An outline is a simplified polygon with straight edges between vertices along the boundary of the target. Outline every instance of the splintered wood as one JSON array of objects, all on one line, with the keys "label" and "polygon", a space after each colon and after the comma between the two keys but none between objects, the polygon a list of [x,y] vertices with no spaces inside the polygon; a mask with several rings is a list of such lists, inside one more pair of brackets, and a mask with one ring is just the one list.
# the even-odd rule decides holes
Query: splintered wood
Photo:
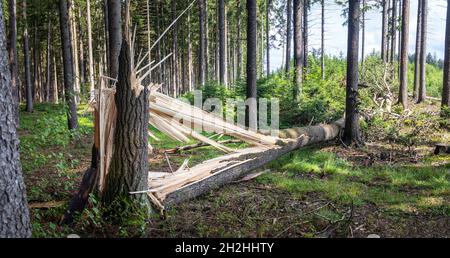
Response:
[{"label": "splintered wood", "polygon": [[[280,132],[280,137],[274,137],[247,130],[242,127],[225,121],[220,117],[184,102],[158,92],[160,85],[150,85],[149,109],[150,115],[149,123],[159,131],[180,142],[187,142],[192,138],[204,144],[212,146],[224,152],[224,156],[212,159],[190,168],[187,160],[179,169],[170,173],[156,172],[149,172],[148,191],[131,194],[147,194],[156,207],[162,210],[167,206],[195,197],[211,189],[236,180],[240,177],[288,152],[310,144],[331,140],[337,137],[343,126],[343,119],[329,125],[312,126],[304,128],[298,128]],[[95,112],[96,116],[95,123],[96,132],[95,143],[100,148],[99,191],[103,191],[112,156],[114,132],[117,113],[114,100],[115,91],[114,84],[109,87],[102,88],[96,92]],[[252,147],[244,149],[233,149],[202,135],[199,131],[207,131],[230,136],[247,143]],[[158,140],[150,131],[148,136],[154,140]],[[135,81],[139,84],[143,81],[139,79]]]},{"label": "splintered wood", "polygon": [[[160,85],[150,85],[149,109],[150,115],[149,124],[168,136],[180,142],[187,142],[192,138],[207,145],[213,146],[228,155],[205,162],[189,170],[187,162],[175,172],[162,176],[155,176],[150,172],[149,192],[151,200],[160,207],[160,203],[155,202],[156,197],[161,203],[167,194],[185,185],[202,179],[221,168],[228,167],[245,160],[236,161],[242,154],[257,153],[275,147],[280,143],[287,142],[276,137],[268,136],[247,130],[239,126],[225,121],[221,118],[189,104],[158,92]],[[115,125],[117,113],[114,100],[115,88],[113,84],[108,87],[103,87],[96,91],[96,100],[94,104],[96,129],[95,142],[100,151],[99,190],[103,192],[105,185],[105,180],[108,173],[112,155]],[[243,150],[236,150],[228,147],[203,135],[198,131],[208,131],[231,136],[256,147]],[[159,140],[150,131],[148,136],[154,140]],[[104,77],[106,80],[113,81],[112,79]],[[149,143],[150,153],[152,148]]]}]

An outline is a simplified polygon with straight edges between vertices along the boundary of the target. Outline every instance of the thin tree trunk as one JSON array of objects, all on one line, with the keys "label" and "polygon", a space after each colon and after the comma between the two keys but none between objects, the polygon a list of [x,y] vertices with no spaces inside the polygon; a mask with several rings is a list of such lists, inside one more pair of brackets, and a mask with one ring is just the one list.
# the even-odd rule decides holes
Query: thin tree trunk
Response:
[{"label": "thin tree trunk", "polygon": [[366,9],[365,11],[366,4],[366,0],[362,0],[362,12],[361,10],[362,18],[362,33],[361,40],[362,38],[361,49],[361,78],[364,82],[365,72],[365,39],[366,35],[365,30],[365,15]]},{"label": "thin tree trunk", "polygon": [[408,98],[407,100],[408,90],[408,64],[409,62],[408,57],[409,35],[409,23],[410,5],[409,0],[403,0],[402,7],[401,45],[400,69],[400,83],[399,98],[399,102],[406,110],[408,103]]},{"label": "thin tree trunk", "polygon": [[64,94],[66,102],[68,106],[67,117],[68,115],[68,126],[69,130],[73,130],[78,127],[77,108],[75,99],[74,84],[74,72],[73,65],[72,48],[70,31],[69,14],[67,2],[66,0],[60,0],[59,4],[60,10],[60,19],[61,39],[61,43],[63,56],[64,78]]},{"label": "thin tree trunk", "polygon": [[79,38],[79,60],[80,64],[79,68],[80,72],[80,87],[82,87],[86,82],[86,66],[84,42],[84,33],[82,25],[82,16],[81,12],[82,12],[81,8],[78,8],[77,15],[78,13],[78,29],[80,37]]},{"label": "thin tree trunk", "polygon": [[359,38],[360,16],[360,0],[349,1],[348,28],[347,73],[346,100],[346,120],[343,140],[346,145],[358,144],[362,143],[360,134],[358,104],[358,72]]},{"label": "thin tree trunk", "polygon": [[324,0],[321,0],[321,70],[322,80],[325,80],[325,5]]},{"label": "thin tree trunk", "polygon": [[74,5],[73,0],[68,0],[69,6],[69,21],[71,33],[72,47],[73,54],[72,54],[74,65],[73,64],[74,74],[74,83],[75,99],[77,106],[80,102],[80,76],[79,69],[78,42],[78,33],[76,28],[75,9]]},{"label": "thin tree trunk", "polygon": [[388,28],[388,4],[387,0],[382,0],[382,34],[381,53],[381,58],[385,63],[387,60],[387,52],[388,36],[388,32],[387,34]]},{"label": "thin tree trunk", "polygon": [[[172,66],[172,92],[174,97],[177,97],[178,89],[178,37],[178,27],[176,23],[173,28],[173,32],[172,37],[173,37],[172,42],[173,51]],[[176,0],[171,0],[172,6],[172,20],[175,20],[177,16],[177,4]]]},{"label": "thin tree trunk", "polygon": [[309,24],[308,17],[308,9],[310,4],[309,0],[302,0],[304,1],[303,16],[303,34],[304,48],[303,46],[304,53],[304,57],[303,66],[306,73],[306,71],[308,67],[308,47],[309,49],[308,42],[308,37],[309,27],[308,22]]},{"label": "thin tree trunk", "polygon": [[34,33],[33,42],[33,70],[32,97],[34,102],[38,102],[36,101],[42,102],[41,100],[40,87],[40,81],[38,69],[39,63],[39,55],[40,50],[39,41],[39,34],[36,22],[35,20],[33,28]]},{"label": "thin tree trunk", "polygon": [[[147,13],[147,35],[148,53],[148,63],[151,63],[152,61],[152,57],[151,48],[152,44],[151,37],[151,29],[150,10],[150,0],[147,0],[147,6],[146,4]],[[151,82],[152,82],[152,73],[149,73],[148,77],[148,81]]]},{"label": "thin tree trunk", "polygon": [[93,48],[92,44],[93,44],[92,32],[91,17],[90,4],[90,0],[86,0],[87,9],[87,23],[88,43],[88,49],[89,77],[89,84],[90,100],[92,101],[95,97],[95,93],[94,64],[93,52]]},{"label": "thin tree trunk", "polygon": [[20,92],[19,82],[18,65],[17,40],[17,21],[16,17],[17,15],[17,11],[16,0],[8,0],[9,24],[9,38],[8,47],[9,59],[9,63],[11,74],[11,88],[14,108],[13,108],[16,125],[20,124],[19,123],[19,114]]},{"label": "thin tree trunk", "polygon": [[414,82],[414,86],[413,95],[414,99],[417,99],[419,94],[420,74],[420,66],[421,46],[421,40],[422,20],[422,1],[418,1],[417,23],[416,36],[415,57],[415,61]]},{"label": "thin tree trunk", "polygon": [[[391,0],[393,1],[392,8],[392,30],[391,35],[392,33],[391,49],[390,62],[394,64],[396,52],[397,34],[397,0]],[[395,72],[392,74],[395,75]]]},{"label": "thin tree trunk", "polygon": [[51,45],[52,39],[52,28],[51,23],[50,12],[48,12],[48,16],[47,39],[47,45],[46,72],[46,96],[45,101],[48,102],[50,101],[50,92],[52,81],[52,65],[51,67],[52,59],[51,53],[52,43]]},{"label": "thin tree trunk", "polygon": [[427,30],[428,8],[428,0],[422,0],[422,21],[421,26],[422,24],[421,33],[421,39],[420,62],[420,71],[419,88],[418,103],[420,103],[426,100],[426,65],[427,43]]},{"label": "thin tree trunk", "polygon": [[24,31],[23,38],[24,44],[23,42],[24,54],[24,67],[25,71],[24,73],[25,77],[26,109],[27,112],[33,112],[33,98],[31,78],[30,59],[29,41],[28,28],[27,18],[26,7],[26,1],[23,1],[23,13]]},{"label": "thin tree trunk", "polygon": [[292,24],[292,0],[287,0],[287,20],[286,39],[286,58],[285,63],[286,61],[285,67],[287,75],[290,71],[291,51],[291,42],[292,36],[291,38]]},{"label": "thin tree trunk", "polygon": [[253,130],[257,130],[257,87],[256,82],[257,84],[257,7],[256,0],[247,0],[246,6],[247,8],[247,62],[246,69],[247,73],[246,96],[249,102],[246,108],[246,126]]},{"label": "thin tree trunk", "polygon": [[227,85],[227,73],[226,52],[226,41],[225,14],[225,1],[223,0],[219,0],[218,12],[219,16],[219,21],[218,19],[219,25],[218,24],[219,32],[219,82],[224,85]]},{"label": "thin tree trunk", "polygon": [[54,75],[53,84],[53,89],[51,92],[51,93],[53,96],[53,102],[51,103],[57,104],[59,103],[59,99],[58,84],[58,77],[57,66],[56,57],[57,56],[53,55],[53,71]]},{"label": "thin tree trunk", "polygon": [[192,55],[192,51],[191,32],[190,26],[191,22],[191,16],[189,11],[188,18],[188,22],[189,26],[188,27],[187,48],[188,46],[187,52],[188,52],[187,56],[188,70],[188,79],[187,77],[188,83],[188,90],[190,93],[193,89],[193,70]]},{"label": "thin tree trunk", "polygon": [[119,66],[118,61],[119,56],[120,52],[122,39],[121,4],[121,0],[107,0],[108,12],[108,22],[109,28],[108,26],[109,44],[109,75],[113,78],[117,78]]},{"label": "thin tree trunk", "polygon": [[[157,67],[158,75],[158,81],[157,81],[160,85],[163,81],[163,68],[162,68],[164,64],[161,65]],[[158,41],[157,46],[157,61],[162,60],[161,43],[161,41]],[[161,33],[161,20],[160,15],[157,15],[156,20],[157,18],[157,35],[160,35]],[[156,5],[157,6],[158,14],[161,12],[161,1],[159,0],[158,1]]]},{"label": "thin tree trunk", "polygon": [[207,65],[206,54],[206,47],[207,43],[206,26],[207,21],[206,18],[206,0],[200,0],[199,3],[199,20],[200,18],[199,25],[200,25],[199,32],[200,37],[199,48],[199,84],[203,86],[206,82],[206,73],[205,69],[208,64]]},{"label": "thin tree trunk", "polygon": [[241,25],[241,17],[242,11],[241,4],[241,0],[237,0],[237,7],[236,5],[237,13],[237,24],[236,22],[237,30],[237,44],[236,55],[237,63],[236,61],[237,68],[236,66],[237,72],[237,79],[241,79],[243,70],[242,67],[243,62],[242,57],[242,44]]},{"label": "thin tree trunk", "polygon": [[271,0],[266,0],[266,70],[267,76],[270,76],[270,21],[269,23],[270,17],[270,12]]},{"label": "thin tree trunk", "polygon": [[8,53],[5,48],[6,44],[6,38],[4,28],[3,10],[2,9],[3,4],[0,4],[0,72],[1,76],[0,83],[0,148],[1,152],[0,159],[0,220],[0,238],[20,238],[31,237],[31,226],[29,212],[27,202],[25,185],[23,181],[21,163],[20,165],[19,142],[16,131],[17,126],[16,122],[15,105],[11,91],[11,76],[8,58]]},{"label": "thin tree trunk", "polygon": [[294,0],[293,4],[294,14],[294,62],[295,68],[294,83],[293,96],[295,101],[299,101],[300,99],[302,87],[303,79],[303,64],[304,58],[302,30],[302,25],[303,1],[301,0]]},{"label": "thin tree trunk", "polygon": [[[444,75],[443,83],[442,98],[442,109],[450,107],[450,0],[448,0],[447,3],[447,12],[446,27],[445,48]],[[441,113],[444,115],[444,112]]]}]

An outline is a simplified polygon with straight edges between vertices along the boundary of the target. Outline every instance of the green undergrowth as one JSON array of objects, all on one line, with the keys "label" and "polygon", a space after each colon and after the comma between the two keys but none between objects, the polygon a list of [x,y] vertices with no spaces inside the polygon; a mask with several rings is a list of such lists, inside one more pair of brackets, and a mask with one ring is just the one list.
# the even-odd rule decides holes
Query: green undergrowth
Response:
[{"label": "green undergrowth", "polygon": [[[288,154],[266,166],[273,171],[257,179],[260,184],[270,184],[294,194],[300,195],[314,192],[319,193],[334,201],[346,204],[352,203],[356,205],[374,204],[388,211],[397,212],[416,210],[450,216],[450,158],[446,156],[427,157],[426,161],[419,166],[410,165],[402,166],[384,166],[364,167],[351,164],[347,161],[339,158],[335,154],[315,148],[310,148]],[[432,165],[435,160],[440,160],[443,165]]]}]

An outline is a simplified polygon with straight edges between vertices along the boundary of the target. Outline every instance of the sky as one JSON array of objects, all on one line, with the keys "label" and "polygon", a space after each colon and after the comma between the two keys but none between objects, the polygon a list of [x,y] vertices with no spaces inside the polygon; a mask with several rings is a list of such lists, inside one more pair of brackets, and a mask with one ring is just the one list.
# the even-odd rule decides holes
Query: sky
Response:
[{"label": "sky", "polygon": [[[325,50],[326,54],[337,55],[341,52],[346,56],[347,42],[347,27],[342,24],[346,21],[341,15],[342,11],[342,7],[335,4],[333,0],[325,0]],[[429,0],[429,5],[427,51],[432,54],[436,54],[438,59],[444,59],[445,31],[445,25],[447,2],[446,0]],[[382,15],[380,10],[372,10],[366,13],[366,55],[370,54],[373,50],[380,51],[381,43]],[[313,48],[320,49],[320,39],[321,23],[320,25],[321,9],[320,4],[315,4],[310,11],[309,20],[310,27],[309,30],[309,52]],[[418,0],[411,0],[410,19],[410,28],[409,53],[414,53],[417,21],[417,12]],[[281,67],[283,61],[282,49],[272,49],[270,54],[271,58],[271,70],[275,70]]]}]

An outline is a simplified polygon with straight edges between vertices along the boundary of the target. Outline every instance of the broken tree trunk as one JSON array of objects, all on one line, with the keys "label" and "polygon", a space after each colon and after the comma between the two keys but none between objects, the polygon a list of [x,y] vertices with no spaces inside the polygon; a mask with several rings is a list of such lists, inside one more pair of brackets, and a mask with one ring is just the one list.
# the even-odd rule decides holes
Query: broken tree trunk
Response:
[{"label": "broken tree trunk", "polygon": [[244,149],[231,154],[214,159],[206,161],[189,169],[171,174],[161,178],[154,178],[149,180],[149,194],[153,200],[154,197],[165,207],[169,207],[174,204],[196,197],[212,189],[233,181],[266,164],[276,159],[285,154],[300,148],[314,144],[329,141],[337,138],[344,126],[344,119],[342,119],[330,124],[285,130],[279,133],[281,136],[286,138],[293,137],[284,144],[271,147],[260,146]]},{"label": "broken tree trunk", "polygon": [[146,199],[139,195],[130,195],[129,193],[133,191],[140,191],[147,188],[148,168],[148,132],[149,114],[148,89],[136,83],[137,79],[136,74],[133,69],[134,63],[133,58],[128,41],[124,38],[121,45],[121,50],[119,58],[119,71],[115,97],[115,102],[117,110],[116,122],[116,126],[114,134],[113,153],[108,175],[106,178],[106,187],[102,197],[103,204],[109,205],[123,197],[138,201],[145,204]]}]

